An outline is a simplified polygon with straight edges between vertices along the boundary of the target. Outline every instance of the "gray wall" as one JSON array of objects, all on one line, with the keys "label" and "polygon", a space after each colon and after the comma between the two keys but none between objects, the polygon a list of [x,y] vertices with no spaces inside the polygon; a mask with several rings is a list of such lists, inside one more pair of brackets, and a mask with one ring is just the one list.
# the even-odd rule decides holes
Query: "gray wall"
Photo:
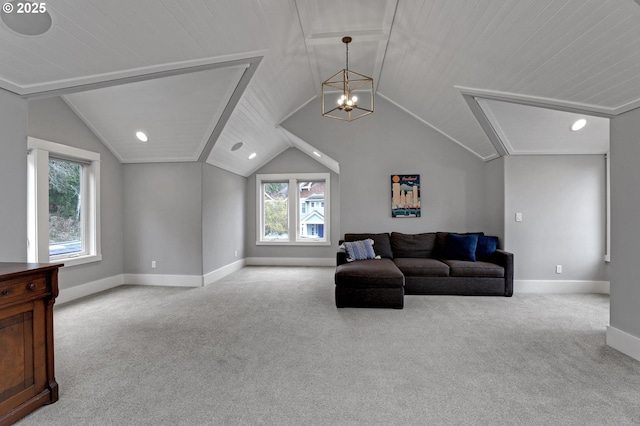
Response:
[{"label": "gray wall", "polygon": [[[203,267],[204,275],[241,259],[245,257],[245,218],[247,193],[247,179],[208,164],[203,164],[202,209],[202,247]],[[237,250],[237,257],[234,255]]]},{"label": "gray wall", "polygon": [[611,167],[611,259],[610,321],[611,326],[640,338],[640,311],[638,307],[640,300],[640,251],[638,242],[640,241],[640,168],[638,164],[640,160],[640,108],[615,117],[611,121],[610,155]]},{"label": "gray wall", "polygon": [[[375,232],[396,231],[412,233],[443,230],[460,232],[481,230],[485,228],[484,210],[485,170],[483,161],[423,123],[381,98],[377,96],[374,114],[349,123],[321,117],[318,102],[311,102],[282,124],[285,128],[338,161],[340,165],[340,232]],[[391,174],[421,174],[421,218],[391,218],[390,206]]]},{"label": "gray wall", "polygon": [[500,244],[504,249],[505,207],[505,193],[504,156],[485,163],[485,199],[484,203],[485,211],[485,225],[484,232],[490,235],[494,235],[500,237]]},{"label": "gray wall", "polygon": [[[504,158],[505,166],[505,247],[514,253],[516,262],[515,279],[526,280],[573,280],[608,281],[607,269],[604,262],[605,246],[605,211],[606,205],[604,156],[595,155],[563,156],[517,156]],[[523,222],[515,222],[515,212],[523,212]],[[556,274],[555,268],[558,264],[563,265],[563,274]]]},{"label": "gray wall", "polygon": [[[247,205],[245,226],[247,231],[246,236],[247,257],[334,258],[340,233],[340,220],[338,212],[340,211],[340,176],[330,170],[297,149],[292,148],[285,151],[261,168],[247,179]],[[331,193],[330,208],[331,246],[282,246],[256,245],[257,236],[256,231],[257,222],[256,215],[257,211],[256,202],[256,174],[299,173],[326,173],[330,171],[330,189]]]},{"label": "gray wall", "polygon": [[118,160],[110,151],[60,98],[56,98],[28,101],[29,114],[28,135],[34,137],[100,153],[101,157],[101,183],[100,192],[102,261],[64,268],[60,272],[60,288],[66,288],[121,274],[123,267],[122,247],[123,243],[123,200],[122,167]]},{"label": "gray wall", "polygon": [[26,262],[27,252],[27,153],[27,123],[28,109],[26,101],[0,88],[0,224],[0,262]]},{"label": "gray wall", "polygon": [[[202,163],[155,163],[151,164],[123,164],[124,189],[124,273],[135,274],[198,275],[202,275]],[[155,270],[151,268],[151,260],[158,262]]]}]

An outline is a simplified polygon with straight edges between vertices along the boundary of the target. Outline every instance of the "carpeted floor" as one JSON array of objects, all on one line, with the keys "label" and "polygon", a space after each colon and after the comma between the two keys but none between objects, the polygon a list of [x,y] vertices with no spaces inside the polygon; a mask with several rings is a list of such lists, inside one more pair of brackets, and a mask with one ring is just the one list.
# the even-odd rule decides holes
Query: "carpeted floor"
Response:
[{"label": "carpeted floor", "polygon": [[610,300],[605,295],[516,295],[512,298],[490,297],[405,296],[404,310],[336,309],[334,303],[333,268],[247,267],[203,289],[124,286],[55,308],[56,376],[60,386],[60,400],[29,415],[19,425],[232,425],[236,424],[317,425],[640,425],[640,363],[604,345]]}]

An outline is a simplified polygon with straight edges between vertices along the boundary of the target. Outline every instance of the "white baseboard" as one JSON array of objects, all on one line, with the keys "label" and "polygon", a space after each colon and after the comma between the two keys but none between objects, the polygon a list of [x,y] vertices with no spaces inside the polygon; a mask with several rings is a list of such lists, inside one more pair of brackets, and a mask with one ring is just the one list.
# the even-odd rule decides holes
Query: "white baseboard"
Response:
[{"label": "white baseboard", "polygon": [[234,272],[238,271],[246,265],[246,259],[242,259],[235,262],[217,269],[204,275],[203,278],[203,283],[205,286],[215,282]]},{"label": "white baseboard", "polygon": [[117,287],[124,284],[124,276],[122,274],[110,277],[68,288],[63,288],[59,290],[59,294],[56,300],[56,305],[65,303],[106,290]]},{"label": "white baseboard", "polygon": [[609,294],[610,288],[610,281],[589,281],[567,280],[514,280],[514,293],[592,293]]},{"label": "white baseboard", "polygon": [[336,261],[335,257],[327,258],[319,258],[277,257],[250,257],[246,259],[246,264],[252,266],[336,266]]},{"label": "white baseboard", "polygon": [[149,274],[124,274],[124,284],[137,285],[162,286],[181,287],[203,287],[203,277],[199,275],[171,275]]},{"label": "white baseboard", "polygon": [[609,325],[606,331],[606,344],[619,351],[639,361],[640,361],[640,338],[627,333]]}]

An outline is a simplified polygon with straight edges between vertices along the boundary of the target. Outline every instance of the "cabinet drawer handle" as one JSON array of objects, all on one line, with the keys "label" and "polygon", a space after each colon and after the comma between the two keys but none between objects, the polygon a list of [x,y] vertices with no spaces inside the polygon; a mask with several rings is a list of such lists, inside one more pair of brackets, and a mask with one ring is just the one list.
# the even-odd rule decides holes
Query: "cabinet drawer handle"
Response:
[{"label": "cabinet drawer handle", "polygon": [[27,289],[31,291],[35,290],[37,288],[37,284],[35,283],[30,283],[27,285]]},{"label": "cabinet drawer handle", "polygon": [[9,289],[3,289],[2,291],[2,295],[5,296],[9,295],[10,291]]}]

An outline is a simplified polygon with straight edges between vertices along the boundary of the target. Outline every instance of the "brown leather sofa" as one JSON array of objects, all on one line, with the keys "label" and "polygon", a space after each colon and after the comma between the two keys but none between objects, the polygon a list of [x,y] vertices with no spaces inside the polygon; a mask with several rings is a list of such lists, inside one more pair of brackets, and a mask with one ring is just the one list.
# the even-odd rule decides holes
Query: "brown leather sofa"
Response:
[{"label": "brown leather sofa", "polygon": [[344,241],[351,242],[371,238],[374,242],[373,246],[375,253],[381,259],[370,259],[347,262],[346,253],[341,249],[337,254],[337,266],[335,274],[335,298],[337,307],[403,308],[405,295],[456,295],[479,296],[513,296],[513,254],[497,248],[489,253],[485,252],[472,260],[464,257],[447,259],[447,255],[451,255],[449,244],[454,237],[458,238],[462,235],[475,235],[484,237],[484,233],[452,234],[451,238],[447,232],[436,232],[417,234],[393,233],[346,233]]}]

